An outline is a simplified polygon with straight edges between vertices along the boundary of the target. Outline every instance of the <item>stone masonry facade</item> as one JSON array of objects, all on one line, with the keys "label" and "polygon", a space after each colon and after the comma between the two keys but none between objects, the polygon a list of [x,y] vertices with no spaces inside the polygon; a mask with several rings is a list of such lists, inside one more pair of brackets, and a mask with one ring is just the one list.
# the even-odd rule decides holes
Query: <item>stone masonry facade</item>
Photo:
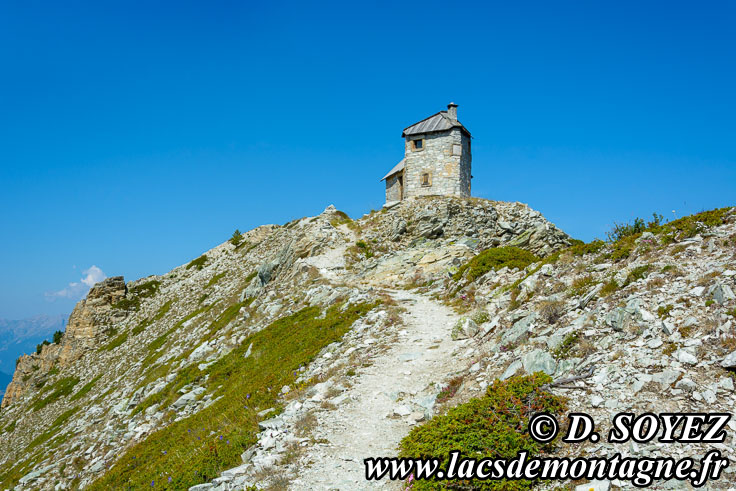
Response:
[{"label": "stone masonry facade", "polygon": [[386,179],[386,202],[399,201],[403,199],[402,190],[402,184],[403,178],[402,173],[398,173],[391,176]]},{"label": "stone masonry facade", "polygon": [[449,103],[447,111],[441,111],[405,129],[402,135],[405,140],[405,148],[404,159],[391,170],[382,180],[386,180],[386,202],[391,203],[414,197],[436,195],[466,197],[471,196],[471,136],[467,129],[457,120],[457,104]]},{"label": "stone masonry facade", "polygon": [[[416,196],[439,195],[469,197],[471,189],[471,169],[470,138],[458,128],[454,128],[448,131],[407,137],[405,143],[405,166],[403,174],[404,188],[404,198]],[[415,150],[414,145],[414,140],[423,139],[421,150]]]}]

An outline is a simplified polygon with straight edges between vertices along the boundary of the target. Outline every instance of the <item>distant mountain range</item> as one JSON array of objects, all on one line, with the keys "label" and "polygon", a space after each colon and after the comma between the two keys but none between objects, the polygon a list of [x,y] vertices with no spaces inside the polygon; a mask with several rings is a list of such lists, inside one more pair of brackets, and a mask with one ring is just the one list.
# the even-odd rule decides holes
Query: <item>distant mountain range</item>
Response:
[{"label": "distant mountain range", "polygon": [[11,378],[15,368],[15,361],[21,354],[35,352],[37,344],[46,339],[50,341],[55,331],[59,330],[64,331],[67,315],[61,315],[53,316],[39,315],[21,320],[12,320],[0,319],[0,392],[4,391]]}]

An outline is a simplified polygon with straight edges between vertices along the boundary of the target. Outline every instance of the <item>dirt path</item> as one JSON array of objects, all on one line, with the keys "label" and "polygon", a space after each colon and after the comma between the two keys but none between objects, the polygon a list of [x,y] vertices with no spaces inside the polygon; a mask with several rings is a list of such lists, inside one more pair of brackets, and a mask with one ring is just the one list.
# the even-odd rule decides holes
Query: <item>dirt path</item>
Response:
[{"label": "dirt path", "polygon": [[407,310],[403,315],[405,324],[398,342],[376,358],[371,366],[360,371],[355,384],[347,393],[349,399],[334,410],[320,413],[319,424],[314,433],[314,439],[330,442],[310,448],[306,461],[311,462],[292,483],[291,489],[350,490],[381,488],[386,489],[400,489],[399,484],[388,481],[369,482],[364,479],[363,458],[396,455],[398,442],[412,429],[412,422],[423,412],[429,410],[437,390],[429,384],[442,381],[446,374],[459,369],[451,354],[455,347],[449,336],[458,317],[450,308],[421,295],[404,291],[396,291],[391,294]]}]

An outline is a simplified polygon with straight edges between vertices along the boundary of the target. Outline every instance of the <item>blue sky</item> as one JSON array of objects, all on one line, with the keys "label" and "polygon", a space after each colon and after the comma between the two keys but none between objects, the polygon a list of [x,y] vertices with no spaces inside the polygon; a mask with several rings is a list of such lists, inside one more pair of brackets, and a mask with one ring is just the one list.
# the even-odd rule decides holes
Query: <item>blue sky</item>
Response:
[{"label": "blue sky", "polygon": [[378,179],[402,157],[401,129],[457,101],[460,119],[473,133],[473,195],[528,203],[573,236],[587,240],[603,236],[613,223],[657,212],[669,217],[732,204],[736,182],[736,8],[734,2],[516,2],[330,3],[250,2],[8,2],[0,10],[0,318],[20,318],[42,313],[69,312],[88,284],[103,276],[124,275],[128,279],[165,272],[228,238],[232,231],[318,213],[330,203],[356,217],[383,204],[383,188]]}]

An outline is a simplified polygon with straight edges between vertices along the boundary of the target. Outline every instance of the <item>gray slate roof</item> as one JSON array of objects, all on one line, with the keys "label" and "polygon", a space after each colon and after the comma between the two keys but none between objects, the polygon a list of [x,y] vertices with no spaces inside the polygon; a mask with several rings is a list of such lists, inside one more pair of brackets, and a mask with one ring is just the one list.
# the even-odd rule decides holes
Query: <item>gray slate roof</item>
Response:
[{"label": "gray slate roof", "polygon": [[381,180],[382,181],[390,177],[395,174],[404,170],[404,165],[405,159],[403,159],[390,170]]},{"label": "gray slate roof", "polygon": [[408,127],[403,130],[402,137],[433,132],[445,131],[455,127],[459,128],[470,136],[469,132],[459,121],[451,119],[448,115],[447,111],[441,111],[423,120]]}]

